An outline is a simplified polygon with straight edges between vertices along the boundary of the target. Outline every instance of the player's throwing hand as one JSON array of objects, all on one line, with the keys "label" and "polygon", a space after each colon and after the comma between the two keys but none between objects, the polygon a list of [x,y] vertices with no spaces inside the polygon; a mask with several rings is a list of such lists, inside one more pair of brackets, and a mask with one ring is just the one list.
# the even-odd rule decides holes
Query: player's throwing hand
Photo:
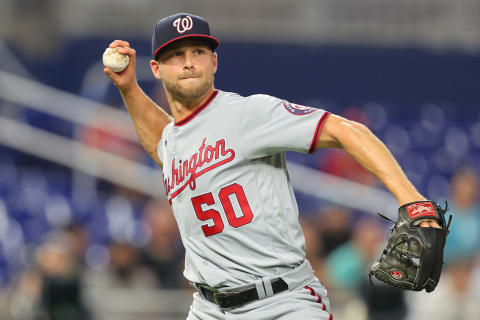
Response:
[{"label": "player's throwing hand", "polygon": [[129,42],[121,40],[115,40],[108,46],[111,48],[118,48],[119,53],[124,54],[129,56],[129,63],[126,69],[118,73],[114,72],[109,68],[104,68],[104,72],[112,81],[117,88],[121,91],[125,91],[136,85],[135,69],[136,67],[136,53],[135,49],[131,48]]}]

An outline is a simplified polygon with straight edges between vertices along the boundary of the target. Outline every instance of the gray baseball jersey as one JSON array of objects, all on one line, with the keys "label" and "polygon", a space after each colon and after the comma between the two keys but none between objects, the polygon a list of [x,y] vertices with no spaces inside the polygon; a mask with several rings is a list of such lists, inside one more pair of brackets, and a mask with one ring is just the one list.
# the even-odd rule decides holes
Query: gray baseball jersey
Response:
[{"label": "gray baseball jersey", "polygon": [[266,95],[241,96],[237,94],[215,90],[206,102],[197,108],[185,119],[166,125],[157,149],[158,155],[163,164],[163,174],[166,193],[176,219],[186,251],[184,275],[189,281],[219,288],[239,286],[252,282],[259,278],[279,275],[302,263],[305,259],[305,241],[298,219],[298,209],[286,166],[285,151],[313,152],[324,121],[329,113],[323,110],[298,105]]}]

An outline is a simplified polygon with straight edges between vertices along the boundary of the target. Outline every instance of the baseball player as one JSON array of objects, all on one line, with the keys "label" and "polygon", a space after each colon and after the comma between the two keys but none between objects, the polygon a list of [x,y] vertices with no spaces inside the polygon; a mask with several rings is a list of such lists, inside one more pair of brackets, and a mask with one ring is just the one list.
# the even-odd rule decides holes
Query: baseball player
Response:
[{"label": "baseball player", "polygon": [[[285,152],[289,150],[312,153],[319,148],[334,147],[343,149],[385,184],[401,205],[410,202],[424,199],[409,181],[384,144],[363,125],[319,109],[303,106],[267,95],[242,96],[235,93],[221,91],[214,87],[214,75],[218,66],[218,57],[214,50],[219,46],[219,41],[211,35],[206,19],[191,14],[179,13],[157,21],[153,32],[151,69],[155,78],[163,82],[173,117],[169,115],[142,91],[135,79],[135,52],[126,41],[116,40],[109,45],[130,56],[129,67],[118,74],[105,67],[104,71],[120,91],[143,147],[162,168],[166,195],[174,213],[186,251],[184,277],[197,288],[187,319],[332,319],[327,291],[320,281],[315,277],[310,264],[305,257],[305,241],[298,219],[298,210],[286,165]],[[422,226],[438,227],[438,223],[433,219],[421,221]]]}]

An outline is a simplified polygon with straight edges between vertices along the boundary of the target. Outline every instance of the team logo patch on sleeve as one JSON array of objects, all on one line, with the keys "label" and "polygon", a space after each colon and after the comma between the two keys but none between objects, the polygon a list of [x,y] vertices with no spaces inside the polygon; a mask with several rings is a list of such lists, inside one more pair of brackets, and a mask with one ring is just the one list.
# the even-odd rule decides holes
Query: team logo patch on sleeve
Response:
[{"label": "team logo patch on sleeve", "polygon": [[318,110],[318,109],[301,105],[295,104],[291,104],[287,102],[284,102],[283,105],[288,112],[295,115],[306,115],[314,112]]}]

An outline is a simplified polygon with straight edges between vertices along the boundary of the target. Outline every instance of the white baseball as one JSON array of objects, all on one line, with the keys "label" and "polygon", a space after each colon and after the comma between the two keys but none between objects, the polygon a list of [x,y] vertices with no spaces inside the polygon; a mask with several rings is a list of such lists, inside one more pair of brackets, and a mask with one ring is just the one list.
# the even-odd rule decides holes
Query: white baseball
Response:
[{"label": "white baseball", "polygon": [[107,48],[103,54],[103,62],[104,66],[109,68],[113,71],[116,72],[120,72],[124,70],[128,65],[129,61],[129,56],[127,55],[122,54],[118,52],[118,48]]}]

